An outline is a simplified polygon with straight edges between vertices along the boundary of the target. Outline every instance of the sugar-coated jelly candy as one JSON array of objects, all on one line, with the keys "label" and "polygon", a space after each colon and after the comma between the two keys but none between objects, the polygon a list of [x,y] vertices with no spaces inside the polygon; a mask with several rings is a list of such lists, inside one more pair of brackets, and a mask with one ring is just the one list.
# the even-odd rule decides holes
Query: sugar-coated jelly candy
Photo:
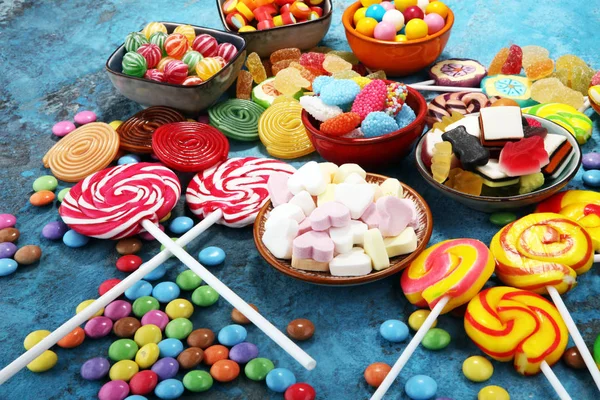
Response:
[{"label": "sugar-coated jelly candy", "polygon": [[248,56],[245,64],[252,76],[255,83],[258,84],[265,80],[267,77],[265,69],[262,63],[258,54],[253,52]]}]

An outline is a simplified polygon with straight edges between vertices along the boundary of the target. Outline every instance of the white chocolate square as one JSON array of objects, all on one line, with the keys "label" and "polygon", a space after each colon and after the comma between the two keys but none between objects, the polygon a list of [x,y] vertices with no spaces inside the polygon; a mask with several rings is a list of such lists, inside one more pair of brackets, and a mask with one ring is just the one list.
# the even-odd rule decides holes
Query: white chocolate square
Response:
[{"label": "white chocolate square", "polygon": [[487,107],[481,109],[480,114],[483,138],[487,141],[504,140],[520,139],[524,137],[524,133],[522,123],[522,116],[520,107],[512,106],[505,106],[501,107]]}]

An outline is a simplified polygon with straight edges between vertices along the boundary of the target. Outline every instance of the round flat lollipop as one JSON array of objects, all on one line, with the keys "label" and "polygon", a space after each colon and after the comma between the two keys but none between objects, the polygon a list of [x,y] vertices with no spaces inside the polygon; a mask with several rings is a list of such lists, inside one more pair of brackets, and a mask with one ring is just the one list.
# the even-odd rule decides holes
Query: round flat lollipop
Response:
[{"label": "round flat lollipop", "polygon": [[109,165],[115,158],[118,152],[120,143],[119,136],[115,130],[107,123],[95,122],[84,125],[73,131],[54,145],[43,157],[43,163],[45,167],[50,168],[54,176],[66,182],[78,182],[93,173],[101,170]]},{"label": "round flat lollipop", "polygon": [[218,129],[224,134],[230,138],[242,141],[250,141],[258,139],[258,122],[261,115],[265,109],[252,101],[240,99],[231,99],[224,102],[219,103],[208,109],[210,124]]},{"label": "round flat lollipop", "polygon": [[154,106],[141,111],[125,121],[116,129],[120,137],[120,148],[128,152],[139,153],[152,153],[152,136],[155,130],[161,126],[169,123],[186,121],[185,117],[175,110],[167,107],[159,106]]},{"label": "round flat lollipop", "polygon": [[496,74],[498,75],[489,76],[483,79],[481,83],[481,88],[484,93],[489,96],[496,96],[511,99],[515,101],[522,107],[530,106],[536,104],[536,101],[531,98],[531,90],[532,82],[526,77],[518,75],[510,75]]},{"label": "round flat lollipop", "polygon": [[445,86],[469,87],[476,88],[480,86],[481,81],[485,76],[487,72],[486,68],[476,60],[461,58],[445,60],[438,62],[431,67],[429,71],[429,76],[434,80],[436,85]]},{"label": "round flat lollipop", "polygon": [[223,216],[219,223],[231,227],[241,227],[253,223],[259,210],[269,198],[267,183],[270,175],[281,172],[291,174],[295,173],[295,167],[280,161],[264,158],[246,157],[244,158],[233,158],[197,174],[189,184],[186,194],[186,201],[191,211],[198,216],[203,217],[218,209],[222,210]]},{"label": "round flat lollipop", "polygon": [[118,239],[138,234],[144,230],[140,224],[141,220],[148,220],[156,224],[170,212],[179,199],[181,190],[180,184],[174,172],[160,164],[148,163],[134,163],[108,168],[95,173],[72,187],[61,203],[59,213],[66,224],[75,231],[86,236],[104,239]]},{"label": "round flat lollipop", "polygon": [[560,103],[545,103],[522,109],[523,114],[535,115],[552,121],[568,130],[577,140],[579,144],[585,144],[592,134],[593,126],[592,120],[588,116],[569,105]]},{"label": "round flat lollipop", "polygon": [[498,97],[490,97],[480,92],[476,92],[462,91],[464,92],[448,93],[442,94],[436,97],[429,103],[426,119],[427,124],[431,126],[435,123],[440,121],[445,117],[450,116],[454,112],[464,115],[479,112],[481,108],[488,107],[498,100]]},{"label": "round flat lollipop", "polygon": [[290,101],[274,104],[264,111],[259,120],[258,129],[260,140],[265,146],[269,154],[275,157],[286,159],[290,159],[297,158],[312,153],[314,148],[308,136],[305,128],[301,120],[302,106],[297,102]]},{"label": "round flat lollipop", "polygon": [[196,172],[204,170],[227,159],[229,148],[229,143],[226,137],[217,129],[209,125],[197,122],[177,122],[164,125],[158,128],[152,136],[152,150],[159,160],[172,169],[185,172]]}]

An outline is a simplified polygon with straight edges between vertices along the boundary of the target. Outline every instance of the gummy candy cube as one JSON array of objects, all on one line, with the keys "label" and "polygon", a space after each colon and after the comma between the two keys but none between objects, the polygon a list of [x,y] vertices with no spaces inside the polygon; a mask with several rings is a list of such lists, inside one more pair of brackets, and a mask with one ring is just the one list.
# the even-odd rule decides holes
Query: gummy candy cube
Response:
[{"label": "gummy candy cube", "polygon": [[360,124],[360,117],[358,114],[351,112],[341,114],[322,123],[320,127],[320,131],[325,134],[333,136],[341,136],[351,132]]},{"label": "gummy candy cube", "polygon": [[274,75],[272,71],[272,65],[270,61],[271,60],[265,59],[261,61],[263,62],[262,63],[267,77],[273,77]]},{"label": "gummy candy cube", "polygon": [[546,59],[536,61],[532,63],[525,67],[526,76],[532,81],[540,79],[549,76],[553,73],[554,69],[554,63],[551,59]]},{"label": "gummy candy cube", "polygon": [[285,95],[292,95],[298,92],[302,88],[308,88],[311,84],[309,81],[302,77],[298,69],[288,67],[288,68],[282,70],[276,75],[274,83],[276,90]]},{"label": "gummy candy cube", "polygon": [[267,79],[267,75],[264,67],[262,63],[260,58],[257,53],[253,52],[248,56],[245,64],[248,70],[252,75],[254,82],[258,84]]},{"label": "gummy candy cube", "polygon": [[335,55],[327,54],[323,62],[323,67],[327,72],[333,73],[342,71],[351,70],[352,68],[352,64]]},{"label": "gummy candy cube", "polygon": [[336,72],[332,74],[332,77],[336,79],[350,79],[360,77],[362,76],[353,70],[345,70],[343,71]]},{"label": "gummy candy cube", "polygon": [[323,63],[325,59],[326,55],[322,53],[312,52],[308,52],[310,53],[305,53],[300,56],[299,62],[302,66],[313,69],[317,71],[322,75],[326,75],[330,74],[323,68]]},{"label": "gummy candy cube", "polygon": [[572,69],[571,74],[571,81],[569,87],[575,90],[580,92],[584,95],[586,95],[592,79],[594,75],[594,70],[586,65],[577,65]]},{"label": "gummy candy cube", "polygon": [[387,79],[387,77],[385,71],[381,70],[377,70],[379,71],[376,71],[367,75],[366,77],[373,80],[379,79],[383,80]]},{"label": "gummy candy cube", "polygon": [[272,64],[272,74],[276,76],[278,72],[284,69],[289,67],[292,62],[296,61],[292,59],[288,59],[286,60],[282,60]]},{"label": "gummy candy cube", "polygon": [[431,168],[433,179],[440,183],[445,182],[448,177],[450,171],[453,155],[452,146],[450,142],[443,141],[445,142],[436,143],[434,147]]},{"label": "gummy candy cube", "polygon": [[509,53],[509,48],[502,48],[494,57],[488,68],[488,76],[496,75],[501,73],[502,68],[506,61],[508,57]]},{"label": "gummy candy cube", "polygon": [[483,181],[482,177],[469,171],[465,171],[460,168],[452,168],[449,173],[448,179],[445,183],[445,186],[452,188],[460,192],[476,196],[481,195],[482,185],[483,187]]},{"label": "gummy candy cube", "polygon": [[241,70],[237,77],[236,90],[236,98],[241,99],[247,100],[251,100],[252,86],[253,78],[251,73],[247,71]]},{"label": "gummy candy cube", "polygon": [[353,66],[359,64],[359,60],[353,52],[345,51],[341,51],[335,50],[328,53],[330,55],[335,55],[352,64]]},{"label": "gummy candy cube", "polygon": [[274,64],[281,61],[286,60],[294,60],[296,61],[300,59],[301,53],[300,49],[296,48],[285,48],[276,51],[271,54],[269,58],[271,63]]},{"label": "gummy candy cube", "polygon": [[549,58],[549,51],[541,46],[530,45],[522,47],[522,54],[523,52],[522,61],[523,67],[526,68],[535,63],[541,61],[545,60]]},{"label": "gummy candy cube", "polygon": [[508,55],[506,60],[501,69],[502,74],[512,75],[519,74],[521,70],[522,66],[522,58],[523,54],[521,48],[516,45],[511,45],[509,49]]}]

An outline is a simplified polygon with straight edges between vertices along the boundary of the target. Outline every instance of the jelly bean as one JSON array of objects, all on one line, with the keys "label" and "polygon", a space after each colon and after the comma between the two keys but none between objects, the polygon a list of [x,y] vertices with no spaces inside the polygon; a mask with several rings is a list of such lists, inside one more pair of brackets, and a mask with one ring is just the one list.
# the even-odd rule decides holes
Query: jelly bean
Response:
[{"label": "jelly bean", "polygon": [[109,124],[112,128],[116,130],[123,122],[124,121],[118,120],[113,120],[115,121],[111,121]]},{"label": "jelly bean", "polygon": [[136,255],[125,255],[118,258],[116,262],[116,268],[120,271],[129,273],[134,271],[138,269],[142,263],[142,259]]},{"label": "jelly bean", "polygon": [[223,383],[233,381],[238,376],[240,372],[240,368],[238,364],[231,360],[218,360],[210,369],[210,373],[214,380],[218,381]]},{"label": "jelly bean", "polygon": [[183,343],[179,340],[174,338],[167,338],[158,343],[159,350],[160,352],[159,356],[162,358],[167,357],[171,357],[175,358],[183,351],[184,347]]},{"label": "jelly bean", "polygon": [[117,278],[112,278],[114,279],[108,279],[101,283],[98,289],[98,292],[101,297],[103,295],[119,283],[121,282],[121,280]]},{"label": "jelly bean", "polygon": [[495,385],[490,385],[492,386],[487,386],[483,388],[479,391],[477,399],[480,400],[510,400],[510,396],[508,392],[503,388]]},{"label": "jelly bean", "polygon": [[195,304],[202,307],[207,307],[212,305],[218,301],[219,295],[212,287],[205,285],[197,288],[192,294],[191,300]]},{"label": "jelly bean", "polygon": [[582,177],[584,184],[585,184],[592,187],[600,187],[600,170],[588,170],[583,173]]},{"label": "jelly bean", "polygon": [[182,352],[178,355],[177,360],[181,368],[186,369],[191,369],[199,365],[203,359],[204,353],[202,349],[195,347],[189,347]]},{"label": "jelly bean", "polygon": [[[425,320],[429,315],[432,312],[429,310],[417,310],[410,315],[408,320],[408,324],[410,328],[416,331],[420,328]],[[437,320],[435,320],[432,326],[432,328],[436,327],[437,323]]]},{"label": "jelly bean", "polygon": [[250,379],[256,381],[260,381],[264,380],[269,372],[275,368],[273,363],[271,360],[264,358],[255,358],[246,364],[244,371],[246,376]]},{"label": "jelly bean", "polygon": [[34,191],[38,192],[42,190],[54,191],[58,185],[58,181],[54,176],[50,175],[45,175],[39,177],[34,181],[32,186]]},{"label": "jelly bean", "polygon": [[165,329],[165,333],[168,338],[184,339],[190,334],[193,329],[193,326],[190,320],[185,318],[176,318],[168,323]]},{"label": "jelly bean", "polygon": [[[234,308],[231,313],[231,317],[232,321],[238,324],[249,324],[252,322],[238,310]],[[248,305],[256,311],[258,311],[258,307],[253,304],[249,303]]]},{"label": "jelly bean", "polygon": [[31,371],[37,373],[43,372],[47,371],[55,366],[58,360],[57,354],[49,350],[43,351],[43,353],[28,364],[27,363],[27,368]]},{"label": "jelly bean", "polygon": [[126,381],[118,380],[110,381],[103,385],[100,390],[98,394],[98,400],[119,400],[123,399],[127,397],[129,393],[129,386]]},{"label": "jelly bean", "polygon": [[500,213],[495,213],[491,214],[489,219],[492,224],[499,226],[504,226],[516,220],[516,216],[514,213],[506,212],[498,212]]},{"label": "jelly bean", "polygon": [[15,216],[11,214],[6,213],[2,213],[1,215],[0,213],[0,229],[9,228],[13,227],[16,223],[17,220]]},{"label": "jelly bean", "polygon": [[138,364],[133,361],[129,360],[121,360],[112,365],[109,371],[109,378],[114,381],[115,380],[122,380],[128,382],[139,370]]},{"label": "jelly bean", "polygon": [[52,240],[56,240],[61,239],[68,230],[69,230],[66,224],[61,221],[53,221],[46,224],[42,229],[42,236],[47,239]]},{"label": "jelly bean", "polygon": [[190,318],[193,313],[194,309],[192,303],[185,299],[174,299],[168,303],[165,309],[166,314],[172,319],[181,318]]},{"label": "jelly bean", "polygon": [[313,387],[306,383],[297,383],[290,386],[285,392],[284,396],[284,400],[315,400],[316,396],[316,393]]},{"label": "jelly bean", "polygon": [[206,365],[212,365],[219,360],[223,359],[227,359],[229,354],[229,350],[227,347],[220,345],[214,345],[205,349],[204,354],[203,360]]},{"label": "jelly bean", "polygon": [[167,379],[172,378],[176,375],[179,370],[179,364],[176,359],[170,357],[166,357],[158,360],[150,369],[158,375],[159,380],[163,380]]},{"label": "jelly bean", "polygon": [[218,339],[220,343],[226,346],[230,347],[243,342],[247,336],[247,330],[243,326],[235,324],[231,324],[224,327],[219,331],[218,335]]},{"label": "jelly bean", "polygon": [[425,335],[421,343],[424,347],[430,350],[440,350],[448,346],[451,340],[450,334],[446,331],[442,329],[438,328],[431,328]]},{"label": "jelly bean", "polygon": [[200,370],[194,370],[188,372],[183,379],[183,384],[185,388],[191,392],[195,392],[195,393],[207,391],[212,387],[213,383],[213,378],[208,372]]},{"label": "jelly bean", "polygon": [[80,368],[80,373],[82,378],[88,380],[98,380],[104,378],[108,374],[110,367],[110,363],[106,358],[102,357],[96,357],[86,361]]},{"label": "jelly bean", "polygon": [[149,343],[153,343],[158,344],[162,339],[162,333],[159,327],[155,325],[150,324],[146,325],[140,327],[135,333],[134,337],[134,341],[141,347]]},{"label": "jelly bean", "polygon": [[407,339],[408,335],[408,328],[406,324],[401,321],[397,320],[386,320],[380,327],[380,333],[384,339],[393,342],[401,342]]},{"label": "jelly bean", "polygon": [[81,327],[77,327],[61,339],[57,343],[57,345],[62,348],[74,348],[82,344],[85,339],[85,331]]},{"label": "jelly bean", "polygon": [[18,249],[14,254],[13,258],[18,264],[23,265],[30,265],[36,262],[41,258],[42,253],[40,247],[36,245],[27,245]]},{"label": "jelly bean", "polygon": [[141,319],[142,325],[146,325],[151,324],[158,326],[162,330],[165,328],[169,321],[169,317],[161,310],[155,309],[156,310],[151,310],[145,313]]},{"label": "jelly bean", "polygon": [[52,192],[48,190],[41,190],[34,193],[34,194],[30,196],[30,202],[33,206],[37,206],[38,207],[47,205],[51,203],[55,198],[55,194]]},{"label": "jelly bean", "polygon": [[257,357],[258,357],[259,351],[257,346],[251,343],[247,342],[242,342],[232,347],[229,352],[229,358],[237,363],[244,364]]},{"label": "jelly bean", "polygon": [[138,155],[132,154],[128,154],[119,158],[117,162],[118,165],[131,164],[140,163],[141,159]]},{"label": "jelly bean", "polygon": [[436,394],[437,390],[437,385],[436,381],[432,378],[426,375],[417,375],[412,377],[406,382],[405,387],[405,391],[408,396],[413,400],[427,400],[432,398]]},{"label": "jelly bean", "polygon": [[212,330],[205,328],[201,328],[193,331],[190,334],[187,338],[187,344],[192,347],[198,347],[204,350],[211,346],[214,342],[215,336]]},{"label": "jelly bean", "polygon": [[148,296],[152,295],[152,288],[153,290],[152,284],[144,280],[140,280],[127,289],[124,294],[127,298],[131,300],[135,300],[141,297]]},{"label": "jelly bean", "polygon": [[202,282],[201,278],[191,270],[187,270],[182,272],[177,276],[176,281],[177,285],[179,286],[181,290],[189,291],[194,290],[200,286]]},{"label": "jelly bean", "polygon": [[586,368],[585,363],[579,351],[575,345],[565,350],[562,358],[565,363],[570,367],[576,369],[582,369]]},{"label": "jelly bean", "polygon": [[179,296],[180,292],[180,288],[173,282],[168,281],[164,281],[159,283],[154,287],[152,292],[152,296],[162,303],[167,303],[175,299]]},{"label": "jelly bean", "polygon": [[139,395],[143,395],[150,394],[154,390],[158,383],[158,376],[155,372],[148,370],[138,372],[132,377],[129,383],[130,389],[132,394]]},{"label": "jelly bean", "polygon": [[12,259],[8,258],[1,258],[0,261],[0,276],[6,276],[11,274],[15,272],[18,266],[18,263]]},{"label": "jelly bean", "polygon": [[15,254],[17,250],[17,246],[14,244],[10,242],[2,242],[4,243],[0,243],[0,258],[11,258]]},{"label": "jelly bean", "polygon": [[29,350],[43,339],[48,336],[51,332],[47,330],[37,330],[28,334],[25,338],[23,343],[25,350]]},{"label": "jelly bean", "polygon": [[133,317],[126,317],[118,320],[114,323],[113,329],[113,333],[117,336],[123,338],[129,338],[134,337],[135,334],[140,327],[141,326],[140,321]]},{"label": "jelly bean", "polygon": [[70,189],[71,188],[62,188],[58,193],[57,198],[59,202],[62,202],[65,196],[69,193]]},{"label": "jelly bean", "polygon": [[157,344],[153,343],[148,343],[139,349],[135,357],[135,361],[141,369],[146,369],[151,367],[159,358],[160,350]]},{"label": "jelly bean", "polygon": [[314,324],[310,320],[301,318],[293,320],[289,323],[286,329],[289,336],[296,340],[303,341],[310,339],[314,335],[315,329]]},{"label": "jelly bean", "polygon": [[177,399],[182,395],[184,391],[184,387],[181,381],[174,379],[167,379],[157,384],[154,392],[157,397],[161,399]]},{"label": "jelly bean", "polygon": [[198,257],[201,264],[205,266],[215,266],[221,264],[225,259],[225,252],[220,248],[215,246],[211,246],[201,250]]},{"label": "jelly bean", "polygon": [[462,371],[466,378],[474,382],[483,382],[491,378],[494,370],[492,365],[490,361],[485,358],[481,356],[471,356],[464,361],[462,367]]},{"label": "jelly bean", "polygon": [[[81,312],[95,301],[95,299],[90,299],[82,302],[77,306],[75,311],[76,313],[77,314]],[[94,317],[103,315],[104,311],[104,308],[102,308],[96,312],[90,319]]]},{"label": "jelly bean", "polygon": [[161,264],[156,268],[145,276],[144,275],[144,279],[149,281],[153,281],[163,278],[166,273],[166,268],[164,264]]},{"label": "jelly bean", "polygon": [[364,377],[367,383],[368,384],[373,387],[378,387],[382,382],[385,378],[391,369],[391,367],[387,364],[379,362],[371,364],[365,369],[364,373]]},{"label": "jelly bean", "polygon": [[276,392],[281,393],[285,392],[290,386],[296,383],[296,378],[294,374],[288,369],[284,368],[275,368],[268,373],[266,377],[266,383],[269,389]]},{"label": "jelly bean", "polygon": [[79,112],[75,114],[74,119],[75,123],[82,125],[96,121],[97,117],[97,116],[94,112],[85,110]]},{"label": "jelly bean", "polygon": [[82,235],[77,232],[73,230],[69,230],[62,236],[63,243],[69,247],[73,248],[77,248],[85,246],[89,241],[89,237]]},{"label": "jelly bean", "polygon": [[587,170],[590,169],[600,169],[600,153],[595,152],[591,152],[591,153],[584,154],[582,157],[582,164],[583,168]]},{"label": "jelly bean", "polygon": [[172,232],[179,235],[184,233],[188,231],[193,227],[194,223],[192,219],[185,216],[181,216],[176,218],[170,223],[169,228]]},{"label": "jelly bean", "polygon": [[103,337],[108,335],[111,331],[113,327],[113,321],[109,318],[102,316],[98,316],[91,319],[85,324],[84,329],[86,336],[95,339]]},{"label": "jelly bean", "polygon": [[129,316],[131,312],[132,308],[131,304],[129,302],[122,300],[115,300],[107,305],[104,311],[104,315],[114,321]]},{"label": "jelly bean", "polygon": [[61,121],[57,123],[52,127],[52,133],[56,136],[61,137],[65,136],[76,129],[76,126],[70,121]]}]

